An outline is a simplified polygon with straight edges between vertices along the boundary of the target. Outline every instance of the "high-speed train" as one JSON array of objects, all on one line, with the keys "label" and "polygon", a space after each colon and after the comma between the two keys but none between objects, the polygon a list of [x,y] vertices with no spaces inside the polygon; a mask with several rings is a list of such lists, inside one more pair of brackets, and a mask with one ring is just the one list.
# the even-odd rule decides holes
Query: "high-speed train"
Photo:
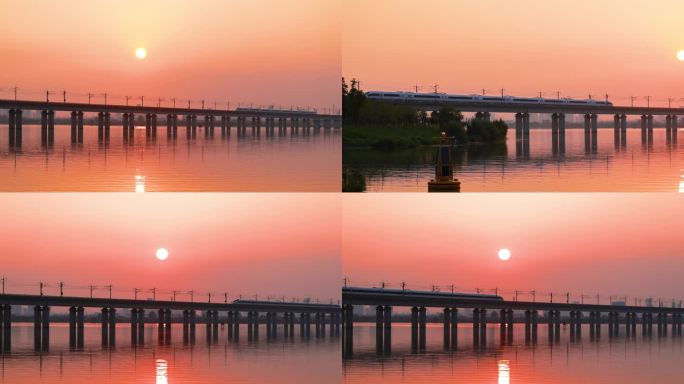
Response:
[{"label": "high-speed train", "polygon": [[262,112],[285,113],[285,114],[289,113],[304,114],[316,115],[316,111],[307,110],[303,109],[288,109],[266,108],[261,108],[241,107],[237,107],[235,111],[246,112],[254,112],[258,113]]},{"label": "high-speed train", "polygon": [[565,98],[557,99],[530,97],[504,96],[490,96],[473,94],[469,95],[450,94],[442,93],[425,93],[403,92],[370,91],[365,94],[367,98],[376,100],[389,101],[423,101],[427,102],[432,101],[449,102],[447,101],[480,103],[484,102],[491,103],[511,103],[560,104],[583,105],[596,105],[613,106],[612,102],[603,100],[587,99],[579,99]]},{"label": "high-speed train", "polygon": [[498,301],[504,301],[501,296],[490,294],[478,294],[453,292],[446,292],[418,291],[413,290],[403,289],[372,288],[346,287],[343,288],[343,292],[358,294],[367,294],[371,295],[382,294],[389,294],[416,297],[429,297],[433,298],[438,297],[448,299],[470,299]]}]

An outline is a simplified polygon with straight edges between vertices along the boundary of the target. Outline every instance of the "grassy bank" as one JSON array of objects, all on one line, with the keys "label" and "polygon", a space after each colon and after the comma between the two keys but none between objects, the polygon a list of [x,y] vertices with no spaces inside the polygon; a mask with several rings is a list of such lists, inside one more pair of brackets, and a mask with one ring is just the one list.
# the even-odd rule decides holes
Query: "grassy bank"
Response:
[{"label": "grassy bank", "polygon": [[390,126],[357,124],[359,125],[345,124],[342,131],[343,140],[344,146],[360,147],[370,147],[378,149],[411,148],[423,145],[434,145],[441,133],[438,125],[396,125]]}]

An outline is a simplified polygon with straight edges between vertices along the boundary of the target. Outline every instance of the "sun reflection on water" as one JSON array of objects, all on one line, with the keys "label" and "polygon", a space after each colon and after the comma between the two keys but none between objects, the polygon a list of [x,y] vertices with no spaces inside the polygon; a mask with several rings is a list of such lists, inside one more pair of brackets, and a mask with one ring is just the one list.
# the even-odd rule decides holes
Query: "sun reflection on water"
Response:
[{"label": "sun reflection on water", "polygon": [[510,369],[509,360],[499,360],[498,363],[498,384],[510,384]]},{"label": "sun reflection on water", "polygon": [[157,359],[155,363],[156,380],[156,384],[168,384],[168,362],[163,359]]},{"label": "sun reflection on water", "polygon": [[138,193],[144,193],[145,191],[145,176],[140,175],[136,175],[135,178],[135,192]]},{"label": "sun reflection on water", "polygon": [[680,172],[682,173],[680,177],[679,186],[679,193],[684,193],[684,169],[681,169]]}]

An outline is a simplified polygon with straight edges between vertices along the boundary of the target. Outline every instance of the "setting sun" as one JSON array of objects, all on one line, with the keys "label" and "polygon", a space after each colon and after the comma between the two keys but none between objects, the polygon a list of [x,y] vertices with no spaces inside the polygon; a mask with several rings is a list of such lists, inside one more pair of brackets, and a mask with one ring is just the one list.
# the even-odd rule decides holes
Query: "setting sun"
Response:
[{"label": "setting sun", "polygon": [[142,59],[146,58],[147,54],[146,48],[140,47],[135,50],[135,55],[138,59]]},{"label": "setting sun", "polygon": [[498,258],[503,261],[509,260],[511,256],[511,251],[505,248],[503,248],[498,251]]},{"label": "setting sun", "polygon": [[159,248],[156,252],[156,258],[161,261],[163,261],[167,259],[169,255],[169,253],[167,249],[163,248]]},{"label": "setting sun", "polygon": [[678,60],[683,61],[684,61],[684,50],[680,50],[677,52],[677,56]]}]

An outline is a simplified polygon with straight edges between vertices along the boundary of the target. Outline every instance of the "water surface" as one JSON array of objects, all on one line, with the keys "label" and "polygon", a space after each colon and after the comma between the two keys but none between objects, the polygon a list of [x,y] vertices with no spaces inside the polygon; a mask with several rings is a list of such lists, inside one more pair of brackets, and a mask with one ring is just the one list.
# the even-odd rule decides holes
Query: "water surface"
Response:
[{"label": "water surface", "polygon": [[67,383],[114,383],[127,382],[164,384],[185,383],[338,383],[341,375],[341,356],[339,338],[326,337],[318,339],[301,340],[296,329],[294,340],[283,340],[281,327],[279,337],[274,341],[267,341],[265,326],[261,325],[259,342],[247,342],[247,329],[243,324],[239,342],[227,341],[227,330],[220,327],[218,341],[208,346],[205,339],[204,326],[198,324],[195,345],[184,345],[182,339],[182,324],[174,324],[172,330],[172,342],[167,345],[158,345],[156,325],[146,324],[145,345],[134,347],[130,346],[130,325],[117,323],[116,347],[104,348],[100,345],[101,329],[99,325],[87,323],[85,327],[85,345],[83,350],[69,350],[69,324],[53,323],[50,328],[50,347],[48,352],[33,352],[33,324],[15,323],[12,330],[13,348],[10,354],[0,354],[0,383],[62,382]]},{"label": "water surface", "polygon": [[606,324],[602,329],[601,341],[590,341],[588,324],[583,327],[581,341],[570,341],[569,329],[562,328],[560,342],[548,343],[546,325],[539,324],[537,345],[526,344],[524,338],[524,324],[515,324],[516,331],[511,345],[501,345],[498,325],[488,324],[487,345],[483,348],[474,348],[472,344],[472,328],[467,324],[459,324],[458,347],[456,351],[445,351],[442,344],[443,330],[439,324],[427,324],[427,344],[425,353],[411,353],[410,324],[393,323],[392,342],[392,353],[387,356],[377,355],[375,347],[375,324],[354,323],[354,355],[343,362],[343,382],[348,384],[365,383],[496,383],[500,384],[523,383],[680,383],[684,374],[684,366],[680,363],[684,357],[684,341],[680,338],[669,336],[661,338],[655,336],[642,338],[639,325],[635,339],[626,339],[623,324],[619,338],[609,339]]},{"label": "water surface", "polygon": [[[461,182],[461,192],[503,191],[533,192],[538,191],[611,191],[615,192],[648,191],[679,191],[684,175],[684,130],[679,131],[677,144],[667,142],[664,128],[655,128],[651,145],[642,145],[640,129],[627,129],[626,147],[615,147],[613,129],[598,129],[598,144],[595,150],[586,151],[583,129],[566,129],[565,154],[553,153],[551,129],[531,129],[530,134],[529,154],[517,150],[514,132],[510,129],[505,145],[472,145],[454,150],[456,164],[455,175]],[[343,155],[343,168],[348,171],[356,170],[365,176],[366,190],[371,192],[388,191],[427,192],[427,182],[434,177],[436,147],[422,147],[411,149],[388,151],[355,148],[345,148]]]},{"label": "water surface", "polygon": [[56,125],[54,145],[46,147],[41,144],[40,125],[24,125],[21,149],[9,148],[8,126],[4,123],[0,129],[0,191],[248,191],[339,191],[341,187],[340,176],[341,142],[339,130],[322,129],[276,131],[270,136],[262,126],[259,135],[253,135],[251,128],[247,128],[247,135],[238,137],[236,128],[232,127],[230,137],[222,139],[220,127],[216,127],[214,137],[205,138],[204,128],[198,127],[195,139],[186,139],[185,127],[179,127],[176,140],[167,139],[165,126],[158,127],[156,140],[145,139],[145,126],[137,126],[133,143],[123,143],[123,127],[111,125],[110,144],[98,144],[97,126],[85,126],[83,144],[71,144],[70,125]]}]

